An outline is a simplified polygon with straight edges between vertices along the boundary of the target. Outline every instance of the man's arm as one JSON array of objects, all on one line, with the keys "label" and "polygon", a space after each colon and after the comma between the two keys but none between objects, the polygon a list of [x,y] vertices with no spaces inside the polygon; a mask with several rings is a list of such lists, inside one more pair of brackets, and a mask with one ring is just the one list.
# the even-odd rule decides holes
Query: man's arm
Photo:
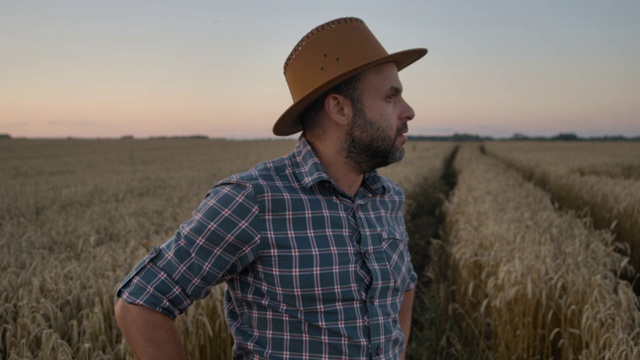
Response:
[{"label": "man's arm", "polygon": [[133,350],[137,358],[142,359],[186,359],[186,355],[174,322],[172,319],[161,313],[139,305],[133,305],[126,302],[119,298],[115,308],[115,315],[119,326],[127,342]]},{"label": "man's arm", "polygon": [[409,340],[410,333],[411,327],[412,309],[415,295],[415,288],[405,292],[403,296],[403,300],[398,314],[400,325],[404,335],[405,341],[405,346],[402,353],[402,359],[405,359],[407,347]]}]

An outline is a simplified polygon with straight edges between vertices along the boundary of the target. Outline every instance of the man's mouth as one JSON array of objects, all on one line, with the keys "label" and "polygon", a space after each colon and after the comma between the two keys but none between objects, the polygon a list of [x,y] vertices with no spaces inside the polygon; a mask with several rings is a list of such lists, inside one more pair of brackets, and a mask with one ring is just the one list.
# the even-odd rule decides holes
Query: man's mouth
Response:
[{"label": "man's mouth", "polygon": [[401,136],[405,138],[406,140],[408,131],[408,125],[405,123],[404,125],[399,128],[398,127],[397,133],[397,137],[401,137]]}]

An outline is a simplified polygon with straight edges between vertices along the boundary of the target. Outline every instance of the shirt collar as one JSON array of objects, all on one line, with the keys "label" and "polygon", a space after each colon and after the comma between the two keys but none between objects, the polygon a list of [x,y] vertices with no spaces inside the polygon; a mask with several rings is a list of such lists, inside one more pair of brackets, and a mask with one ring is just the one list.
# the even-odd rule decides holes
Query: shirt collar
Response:
[{"label": "shirt collar", "polygon": [[[334,181],[330,178],[321,162],[304,136],[300,136],[298,143],[294,151],[293,156],[295,161],[293,162],[298,179],[304,188],[309,188],[322,181],[328,181],[335,186]],[[363,187],[374,195],[384,195],[387,190],[380,175],[375,170],[364,175]]]}]

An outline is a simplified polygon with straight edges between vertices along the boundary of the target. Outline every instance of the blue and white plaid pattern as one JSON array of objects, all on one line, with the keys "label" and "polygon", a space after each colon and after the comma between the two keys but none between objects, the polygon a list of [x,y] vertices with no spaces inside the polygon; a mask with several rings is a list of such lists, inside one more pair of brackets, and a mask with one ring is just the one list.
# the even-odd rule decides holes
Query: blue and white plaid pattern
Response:
[{"label": "blue and white plaid pattern", "polygon": [[350,197],[335,186],[305,139],[301,138],[295,150],[287,156],[260,164],[246,172],[229,177],[214,186],[190,219],[181,226],[173,238],[147,255],[124,280],[117,293],[125,301],[146,306],[174,318],[185,310],[193,301],[207,296],[214,285],[226,281],[225,303],[228,325],[234,337],[234,359],[397,359],[405,342],[397,316],[404,292],[415,287],[417,277],[411,265],[402,209],[404,194],[398,186],[374,172],[366,175],[363,184],[355,197]]}]

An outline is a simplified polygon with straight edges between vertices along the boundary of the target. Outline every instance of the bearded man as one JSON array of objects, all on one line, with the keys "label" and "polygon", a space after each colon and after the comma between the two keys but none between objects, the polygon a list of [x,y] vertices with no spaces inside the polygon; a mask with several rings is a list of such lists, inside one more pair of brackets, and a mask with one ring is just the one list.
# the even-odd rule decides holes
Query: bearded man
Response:
[{"label": "bearded man", "polygon": [[234,338],[233,359],[402,359],[409,336],[412,307],[417,276],[411,264],[403,215],[404,193],[396,184],[378,174],[375,169],[402,160],[409,121],[415,117],[414,111],[404,99],[398,72],[425,55],[428,50],[420,48],[388,54],[360,18],[340,18],[318,26],[301,39],[285,62],[284,71],[294,102],[274,124],[274,135],[284,136],[303,131],[296,148],[291,153],[220,181],[211,189],[190,220],[183,223],[172,238],[145,257],[124,280],[117,292],[116,317],[124,336],[138,357],[152,359],[176,359],[186,357],[173,320],[196,300],[207,296],[213,286],[225,282],[226,321]]}]

